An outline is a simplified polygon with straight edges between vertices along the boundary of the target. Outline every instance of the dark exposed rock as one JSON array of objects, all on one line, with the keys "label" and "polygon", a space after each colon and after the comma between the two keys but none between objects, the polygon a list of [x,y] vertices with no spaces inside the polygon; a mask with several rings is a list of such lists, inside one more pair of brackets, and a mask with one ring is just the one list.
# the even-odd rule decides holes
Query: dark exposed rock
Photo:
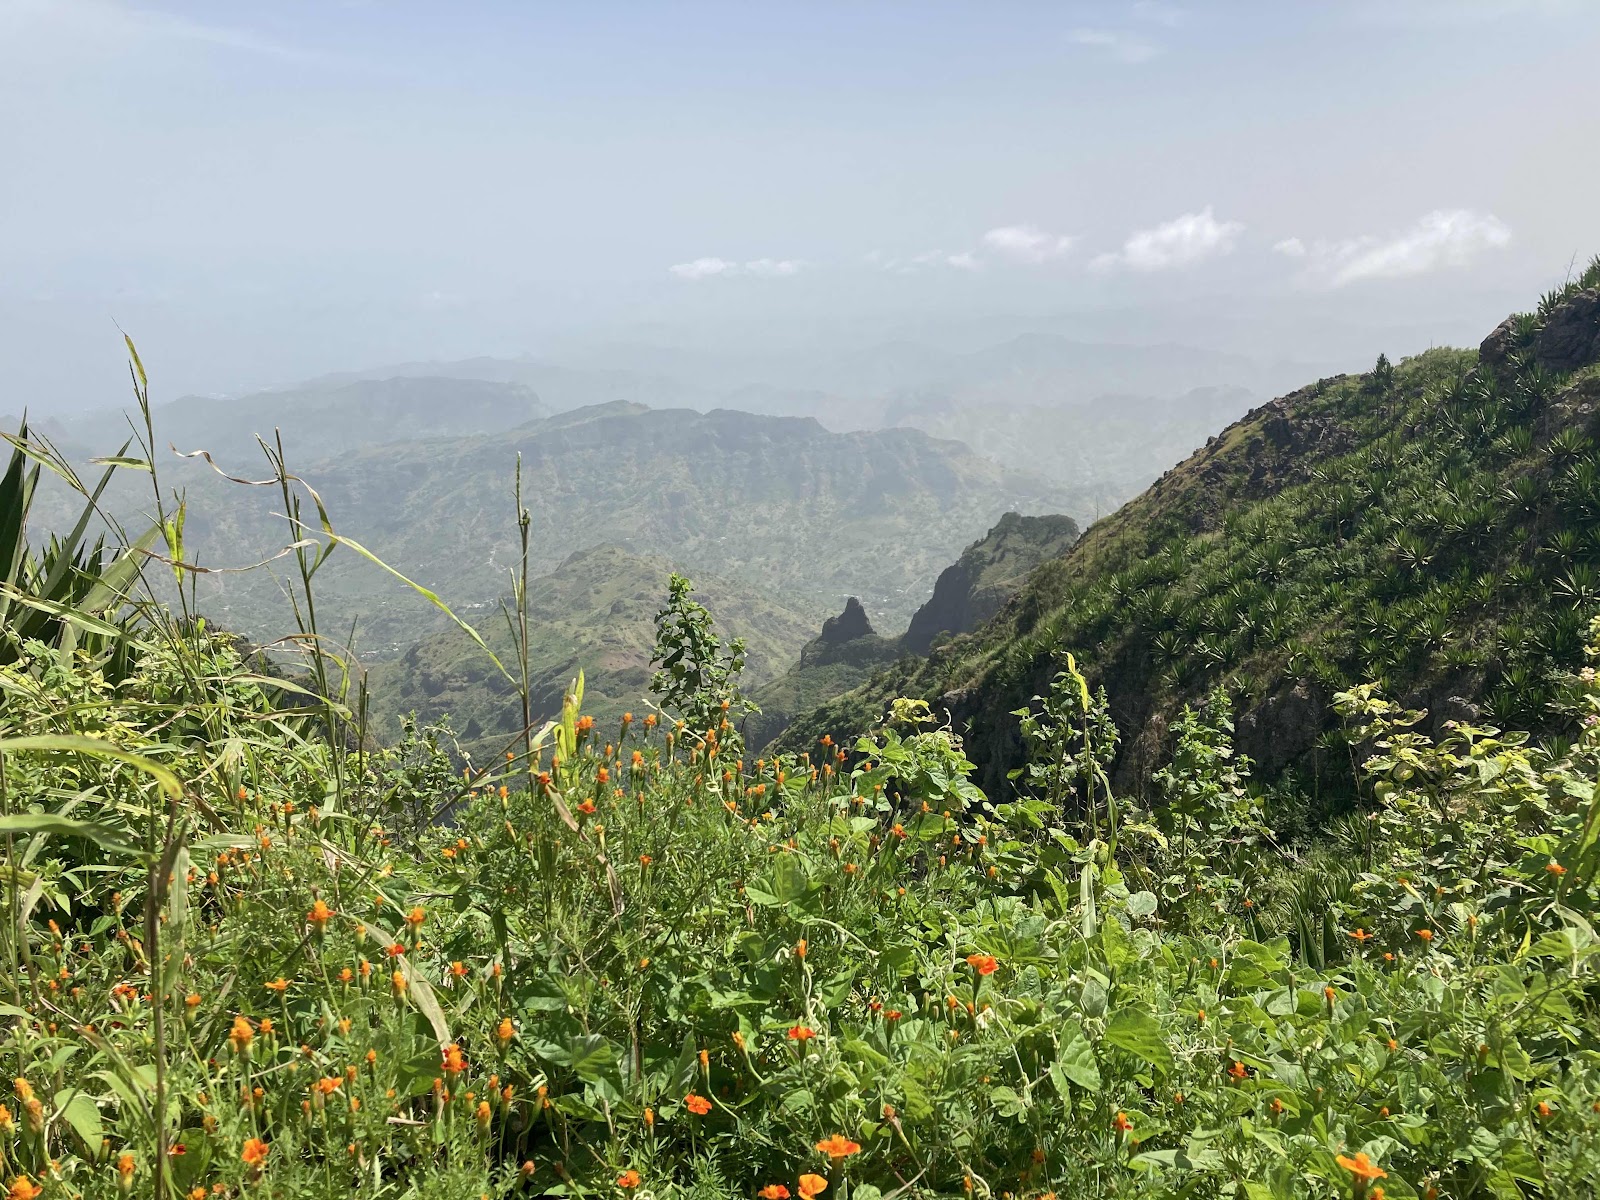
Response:
[{"label": "dark exposed rock", "polygon": [[940,574],[930,599],[914,614],[902,642],[907,650],[925,655],[940,634],[969,632],[994,616],[1007,601],[1030,571],[1047,559],[1059,557],[1076,541],[1079,530],[1072,518],[1059,515],[1026,517],[1008,512],[985,537],[969,546],[958,560]]},{"label": "dark exposed rock", "polygon": [[1267,777],[1274,775],[1312,749],[1328,724],[1331,697],[1321,688],[1304,680],[1287,680],[1278,692],[1240,714],[1236,724],[1236,743],[1240,751],[1250,757]]},{"label": "dark exposed rock", "polygon": [[1482,366],[1498,372],[1505,365],[1517,346],[1519,317],[1514,314],[1501,322],[1480,344],[1479,357]]},{"label": "dark exposed rock", "polygon": [[1559,305],[1549,314],[1534,341],[1535,360],[1539,366],[1554,372],[1574,372],[1600,360],[1600,288],[1592,288],[1578,293]]},{"label": "dark exposed rock", "polygon": [[[1574,372],[1600,360],[1600,288],[1592,288],[1576,293],[1554,307],[1545,317],[1528,347],[1534,363],[1545,370],[1558,373]],[[1514,314],[1498,325],[1480,345],[1480,363],[1484,367],[1499,373],[1520,347],[1522,317]]]},{"label": "dark exposed rock", "polygon": [[858,598],[853,596],[848,598],[844,609],[839,615],[826,619],[822,627],[821,640],[826,643],[837,644],[858,639],[875,633],[868,617]]}]

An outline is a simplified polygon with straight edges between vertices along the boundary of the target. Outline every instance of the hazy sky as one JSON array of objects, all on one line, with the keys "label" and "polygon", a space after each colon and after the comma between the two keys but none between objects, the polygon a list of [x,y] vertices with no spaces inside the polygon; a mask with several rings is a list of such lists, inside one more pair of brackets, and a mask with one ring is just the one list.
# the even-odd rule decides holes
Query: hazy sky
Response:
[{"label": "hazy sky", "polygon": [[559,352],[580,340],[651,338],[712,346],[865,340],[921,327],[1003,327],[1009,317],[1078,314],[1085,337],[1213,342],[1267,356],[1322,358],[1475,338],[1600,249],[1600,4],[1592,0],[1359,0],[1342,3],[944,3],[443,2],[0,0],[0,412],[101,406],[124,399],[116,321],[138,338],[161,393],[234,390],[407,358]]}]

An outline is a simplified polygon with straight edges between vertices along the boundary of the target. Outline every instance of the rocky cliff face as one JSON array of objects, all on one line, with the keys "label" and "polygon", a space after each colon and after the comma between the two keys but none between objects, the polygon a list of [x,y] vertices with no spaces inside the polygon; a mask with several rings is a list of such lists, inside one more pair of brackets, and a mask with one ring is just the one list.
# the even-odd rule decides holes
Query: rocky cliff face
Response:
[{"label": "rocky cliff face", "polygon": [[1071,517],[1057,515],[1026,517],[1013,512],[1005,514],[987,535],[967,548],[958,560],[940,574],[930,599],[914,614],[902,642],[908,652],[925,655],[940,635],[970,632],[994,616],[1032,570],[1045,560],[1061,556],[1079,536],[1077,524]]}]

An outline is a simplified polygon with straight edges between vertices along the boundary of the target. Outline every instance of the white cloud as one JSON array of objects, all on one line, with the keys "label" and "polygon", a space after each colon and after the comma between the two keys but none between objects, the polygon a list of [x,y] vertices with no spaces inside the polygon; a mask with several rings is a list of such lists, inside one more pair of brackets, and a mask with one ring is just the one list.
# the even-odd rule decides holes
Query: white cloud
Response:
[{"label": "white cloud", "polygon": [[1305,256],[1307,252],[1304,243],[1297,237],[1289,237],[1275,243],[1272,248],[1273,252],[1292,258],[1300,258]]},{"label": "white cloud", "polygon": [[1115,61],[1132,65],[1149,61],[1162,53],[1161,47],[1136,34],[1115,30],[1081,28],[1071,31],[1067,38],[1075,44],[1101,50]]},{"label": "white cloud", "polygon": [[738,271],[738,264],[717,257],[703,257],[691,261],[675,264],[669,267],[669,271],[681,279],[690,280],[697,280]]},{"label": "white cloud", "polygon": [[1189,266],[1209,258],[1230,253],[1244,230],[1242,223],[1216,220],[1213,209],[1209,206],[1200,212],[1184,214],[1166,223],[1131,234],[1118,253],[1101,255],[1091,262],[1091,268],[1103,270],[1120,266],[1139,271],[1156,271]]},{"label": "white cloud", "polygon": [[1424,215],[1411,228],[1385,236],[1367,235],[1335,242],[1319,241],[1301,251],[1307,263],[1302,278],[1308,282],[1334,288],[1363,280],[1403,278],[1466,265],[1485,251],[1506,247],[1511,238],[1511,230],[1492,214],[1463,210],[1437,210]]},{"label": "white cloud", "polygon": [[743,263],[743,271],[749,274],[767,277],[783,277],[795,275],[803,266],[798,260],[775,260],[768,257]]},{"label": "white cloud", "polygon": [[946,256],[944,260],[946,265],[963,270],[979,270],[983,263],[971,252],[962,252]]},{"label": "white cloud", "polygon": [[1030,225],[997,227],[987,232],[982,239],[985,246],[1004,256],[1028,263],[1040,263],[1065,255],[1076,240],[1072,236],[1050,234]]},{"label": "white cloud", "polygon": [[713,277],[746,275],[768,278],[786,277],[797,274],[805,264],[798,260],[777,260],[770,258],[762,258],[741,263],[716,257],[704,257],[670,266],[668,270],[680,279],[695,281]]}]

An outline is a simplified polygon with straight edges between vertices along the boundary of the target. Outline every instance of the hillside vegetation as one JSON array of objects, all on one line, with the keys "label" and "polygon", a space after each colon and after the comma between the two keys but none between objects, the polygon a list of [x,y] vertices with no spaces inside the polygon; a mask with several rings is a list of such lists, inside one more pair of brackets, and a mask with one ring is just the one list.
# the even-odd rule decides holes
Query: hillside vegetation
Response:
[{"label": "hillside vegetation", "polygon": [[[1444,644],[1577,615],[1573,650],[1540,643],[1540,738],[1470,717],[1431,724],[1375,682],[1354,680],[1328,699],[1356,780],[1355,811],[1296,837],[1272,826],[1281,793],[1237,743],[1234,707],[1222,686],[1176,709],[1154,768],[1127,789],[1121,745],[1142,741],[1065,651],[1014,721],[1016,775],[984,784],[962,735],[915,696],[898,696],[853,739],[822,734],[794,753],[756,753],[741,742],[744,646],[725,638],[680,575],[667,580],[652,638],[650,703],[598,722],[573,678],[555,720],[519,728],[502,755],[461,772],[428,731],[384,749],[362,736],[363,703],[344,662],[318,634],[316,581],[337,536],[323,529],[289,551],[307,659],[303,683],[267,674],[193,610],[195,572],[147,442],[121,456],[152,488],[157,528],[117,547],[84,547],[88,517],[38,546],[26,536],[36,465],[71,473],[42,446],[24,441],[0,481],[0,561],[8,610],[0,641],[0,1046],[13,1082],[0,1112],[0,1178],[10,1200],[131,1197],[436,1200],[483,1196],[1032,1200],[1085,1196],[1246,1200],[1576,1200],[1600,1189],[1600,1036],[1596,976],[1600,906],[1600,596],[1556,604],[1453,609]],[[952,653],[990,653],[1002,629],[1033,654],[1021,615],[1049,595],[1070,618],[1071,564],[1125,579],[1141,537],[1265,549],[1304,529],[1368,613],[1373,584],[1340,547],[1372,548],[1372,503],[1345,508],[1346,467],[1381,446],[1449,451],[1462,484],[1521,463],[1551,495],[1493,542],[1440,539],[1453,558],[1396,607],[1481,568],[1594,527],[1577,491],[1589,450],[1551,450],[1587,424],[1600,337],[1600,277],[1496,333],[1478,359],[1438,354],[1279,403],[1304,462],[1245,422],[1162,485],[1164,500],[1089,534]],[[529,596],[513,592],[510,654],[479,652],[531,702]],[[1274,578],[1296,604],[1318,599],[1333,637],[1343,616],[1311,554]],[[1197,481],[1237,454],[1263,467],[1215,491]],[[1375,425],[1378,404],[1406,434],[1335,444]],[[1293,515],[1244,537],[1229,527],[1281,505]],[[1115,594],[1130,621],[1144,592]]]},{"label": "hillside vegetation", "polygon": [[1142,789],[1182,708],[1221,684],[1238,705],[1240,744],[1272,774],[1294,764],[1314,785],[1348,779],[1348,758],[1323,741],[1335,692],[1372,677],[1440,723],[1451,717],[1545,730],[1556,727],[1554,677],[1579,649],[1586,614],[1600,597],[1600,453],[1595,419],[1600,400],[1600,266],[1598,262],[1579,280],[1547,297],[1536,313],[1509,319],[1475,353],[1440,349],[1360,376],[1328,378],[1255,410],[1122,509],[1096,524],[1065,554],[1039,568],[992,623],[917,662],[901,665],[795,724],[788,745],[871,725],[894,695],[919,695],[952,714],[992,786],[1019,763],[1023,748],[1014,711],[1045,690],[1064,650],[1072,650],[1127,731],[1115,778],[1124,787]]},{"label": "hillside vegetation", "polygon": [[[576,552],[551,573],[531,582],[528,595],[533,715],[541,720],[558,714],[566,687],[581,669],[586,675],[588,712],[609,724],[628,710],[641,708],[648,697],[655,616],[662,606],[663,582],[674,569],[665,559],[634,556],[614,545]],[[385,741],[399,736],[401,716],[414,716],[427,725],[448,716],[464,750],[477,761],[498,755],[521,728],[522,715],[517,687],[458,629],[423,639],[396,659],[376,663],[367,675],[374,732]],[[748,644],[747,678],[756,685],[778,673],[798,652],[812,625],[809,611],[787,608],[780,597],[705,577],[696,580],[700,594],[722,627]],[[513,654],[513,635],[503,613],[478,622],[485,641],[505,661]]]}]

